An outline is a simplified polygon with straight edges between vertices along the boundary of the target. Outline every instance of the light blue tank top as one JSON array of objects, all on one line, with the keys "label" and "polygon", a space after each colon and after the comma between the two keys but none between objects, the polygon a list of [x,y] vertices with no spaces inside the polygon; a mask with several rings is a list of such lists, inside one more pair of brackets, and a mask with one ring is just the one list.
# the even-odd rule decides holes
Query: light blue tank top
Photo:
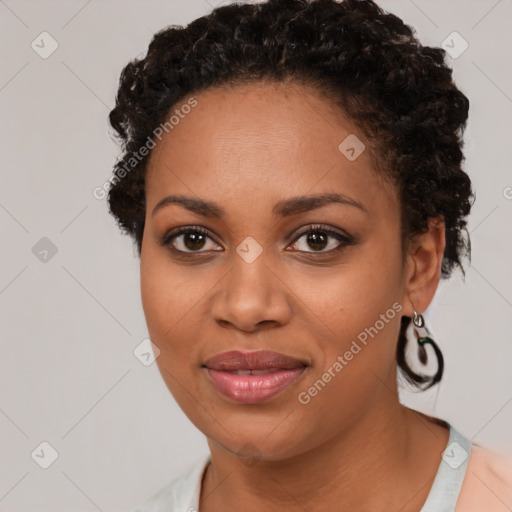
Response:
[{"label": "light blue tank top", "polygon": [[[470,441],[449,425],[450,431],[447,446],[443,453],[437,473],[427,499],[420,512],[454,512],[465,476],[472,446]],[[195,465],[191,471],[181,476],[169,484],[154,495],[141,507],[133,512],[198,512],[202,478],[210,459],[209,453]]]}]

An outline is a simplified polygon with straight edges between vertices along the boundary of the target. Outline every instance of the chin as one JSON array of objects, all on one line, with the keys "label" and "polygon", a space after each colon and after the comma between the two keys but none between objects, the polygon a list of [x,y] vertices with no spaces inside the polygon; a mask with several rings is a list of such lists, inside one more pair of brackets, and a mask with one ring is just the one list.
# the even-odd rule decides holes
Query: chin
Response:
[{"label": "chin", "polygon": [[206,436],[211,449],[217,447],[241,459],[247,459],[253,462],[258,461],[273,461],[286,460],[308,450],[308,440],[312,436],[303,435],[299,436],[298,425],[281,425],[277,429],[278,422],[272,422],[270,426],[264,422],[258,422],[251,428],[239,428],[243,424],[238,420],[230,422],[222,422],[222,427],[217,425],[214,432],[211,424],[205,429],[199,428],[202,426],[196,425]]}]

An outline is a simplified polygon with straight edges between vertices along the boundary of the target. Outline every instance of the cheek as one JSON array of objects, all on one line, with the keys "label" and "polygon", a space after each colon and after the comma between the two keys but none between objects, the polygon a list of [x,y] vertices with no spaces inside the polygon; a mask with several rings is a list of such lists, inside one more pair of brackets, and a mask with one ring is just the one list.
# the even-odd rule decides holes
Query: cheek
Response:
[{"label": "cheek", "polygon": [[311,318],[320,327],[317,336],[317,366],[304,387],[309,387],[319,380],[328,381],[324,388],[321,383],[316,387],[322,390],[315,402],[325,404],[331,400],[335,402],[340,399],[362,403],[372,394],[372,387],[378,386],[379,380],[391,379],[395,364],[395,353],[400,324],[401,298],[401,263],[391,256],[385,257],[385,252],[377,251],[372,250],[358,252],[358,262],[341,267],[328,278],[324,276],[319,279],[301,279],[301,290],[307,306],[304,311],[312,311]]},{"label": "cheek", "polygon": [[198,378],[201,345],[195,341],[205,339],[205,332],[208,328],[209,314],[208,294],[214,284],[211,277],[211,273],[206,270],[202,271],[196,267],[178,267],[170,261],[168,256],[163,250],[149,246],[142,250],[140,268],[141,299],[148,331],[152,341],[160,350],[160,355],[156,360],[164,379],[174,396],[180,393],[180,383],[189,387]]},{"label": "cheek", "polygon": [[161,352],[157,364],[165,363],[165,367],[170,371],[175,364],[186,347],[191,348],[191,344],[183,339],[183,329],[188,326],[187,318],[193,310],[194,305],[200,300],[201,290],[183,278],[181,273],[171,268],[168,260],[148,244],[141,253],[140,272],[141,297],[144,314],[151,341],[158,346]]},{"label": "cheek", "polygon": [[198,394],[197,386],[199,369],[197,363],[198,359],[197,348],[193,342],[197,338],[200,327],[197,321],[192,321],[192,317],[197,318],[196,308],[201,307],[201,297],[205,296],[200,283],[192,283],[170,267],[169,262],[151,247],[143,248],[140,267],[141,299],[150,339],[161,350],[156,362],[164,382],[177,402],[191,420],[196,423],[200,414],[196,409],[196,402],[189,397]]},{"label": "cheek", "polygon": [[317,317],[332,335],[339,335],[341,340],[356,335],[367,327],[372,325],[397,301],[401,300],[401,276],[400,269],[395,260],[377,260],[369,257],[366,263],[362,257],[357,263],[347,265],[321,275],[317,273],[315,276],[303,274],[300,278],[293,277],[295,283],[294,289],[306,307],[304,312],[311,311],[310,316]]},{"label": "cheek", "polygon": [[164,250],[148,245],[142,249],[140,269],[141,296],[142,304],[148,328],[150,332],[161,338],[167,334],[171,338],[182,320],[187,314],[200,300],[203,294],[200,280],[189,280],[186,273],[172,265]]}]

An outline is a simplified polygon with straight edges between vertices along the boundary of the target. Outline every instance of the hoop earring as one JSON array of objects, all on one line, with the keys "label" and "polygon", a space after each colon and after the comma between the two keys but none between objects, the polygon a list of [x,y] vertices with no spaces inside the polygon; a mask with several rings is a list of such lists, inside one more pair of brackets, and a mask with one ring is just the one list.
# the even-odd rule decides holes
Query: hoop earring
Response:
[{"label": "hoop earring", "polygon": [[[403,374],[408,382],[425,390],[440,382],[444,371],[444,359],[441,351],[433,339],[426,326],[422,315],[418,313],[413,309],[413,317],[403,316],[401,320],[401,329],[397,346],[397,359],[398,367],[402,370]],[[407,360],[406,353],[406,346],[411,340],[412,336],[416,336],[417,344],[418,358],[423,366],[427,366],[428,357],[425,345],[429,343],[433,350],[437,360],[437,370],[435,374],[429,375],[418,372],[412,369]]]},{"label": "hoop earring", "polygon": [[423,316],[415,311],[413,311],[413,316],[412,320],[414,325],[414,331],[417,338],[418,348],[418,358],[423,365],[426,365],[428,361],[428,356],[424,346],[426,343],[431,344],[434,349],[437,353],[438,348],[434,341],[431,337],[431,334],[426,327]]}]

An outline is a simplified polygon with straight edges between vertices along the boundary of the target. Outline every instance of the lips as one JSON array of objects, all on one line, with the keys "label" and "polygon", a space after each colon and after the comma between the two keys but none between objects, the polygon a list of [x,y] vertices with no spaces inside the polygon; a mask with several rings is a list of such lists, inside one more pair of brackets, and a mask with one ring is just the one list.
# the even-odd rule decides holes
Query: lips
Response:
[{"label": "lips", "polygon": [[295,358],[279,353],[272,351],[265,351],[248,352],[232,351],[222,353],[206,360],[204,366],[211,369],[221,371],[250,371],[248,370],[260,371],[272,369],[292,369],[307,366],[307,363],[301,361]]},{"label": "lips", "polygon": [[220,354],[206,360],[203,365],[208,375],[210,383],[224,396],[237,403],[253,404],[268,400],[293,385],[305,371],[308,364],[298,359],[277,352],[263,351],[247,352],[233,351]]}]

